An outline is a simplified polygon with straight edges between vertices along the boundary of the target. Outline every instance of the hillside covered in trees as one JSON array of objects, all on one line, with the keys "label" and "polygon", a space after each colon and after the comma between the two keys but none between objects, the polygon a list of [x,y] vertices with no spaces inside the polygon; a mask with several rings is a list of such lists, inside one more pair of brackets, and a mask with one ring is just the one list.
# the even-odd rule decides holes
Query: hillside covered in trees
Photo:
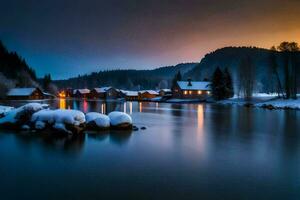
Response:
[{"label": "hillside covered in trees", "polygon": [[287,46],[286,50],[283,43],[277,47],[269,50],[255,47],[228,47],[222,48],[208,54],[190,71],[184,74],[184,78],[191,78],[194,80],[202,80],[207,79],[211,80],[212,75],[218,67],[223,70],[227,68],[233,79],[235,93],[237,94],[243,92],[242,85],[247,83],[253,92],[283,92],[285,85],[295,84],[299,92],[300,84],[300,78],[296,77],[300,75],[300,53],[298,47],[296,47],[294,52],[290,52]]},{"label": "hillside covered in trees", "polygon": [[95,72],[89,74],[76,77],[65,80],[58,80],[53,82],[60,88],[72,87],[75,88],[90,88],[104,86],[111,86],[116,87],[122,89],[129,89],[136,90],[143,89],[166,88],[171,87],[171,83],[173,78],[178,71],[181,71],[181,73],[185,73],[193,68],[198,63],[184,63],[173,66],[161,67],[156,69],[150,70],[115,70]]},{"label": "hillside covered in trees", "polygon": [[28,66],[24,59],[21,57],[15,52],[9,52],[0,40],[0,95],[4,95],[9,88],[16,87],[26,87],[35,86],[37,85],[36,81],[37,79],[34,70]]}]

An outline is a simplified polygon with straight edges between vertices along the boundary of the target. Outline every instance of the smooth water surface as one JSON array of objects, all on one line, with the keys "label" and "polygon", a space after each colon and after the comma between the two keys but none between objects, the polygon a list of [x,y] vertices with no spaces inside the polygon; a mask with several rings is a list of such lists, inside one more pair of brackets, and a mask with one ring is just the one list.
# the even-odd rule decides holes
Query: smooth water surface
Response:
[{"label": "smooth water surface", "polygon": [[158,199],[296,199],[300,199],[300,111],[273,111],[235,106],[221,106],[210,104],[176,104],[125,102],[71,101],[62,100],[51,102],[52,107],[81,109],[83,112],[94,111],[105,113],[115,110],[127,112],[133,117],[134,124],[139,127],[144,126],[148,129],[129,133],[119,134],[113,133],[91,134],[63,137],[40,136],[36,134],[5,132],[0,132],[0,199]]}]

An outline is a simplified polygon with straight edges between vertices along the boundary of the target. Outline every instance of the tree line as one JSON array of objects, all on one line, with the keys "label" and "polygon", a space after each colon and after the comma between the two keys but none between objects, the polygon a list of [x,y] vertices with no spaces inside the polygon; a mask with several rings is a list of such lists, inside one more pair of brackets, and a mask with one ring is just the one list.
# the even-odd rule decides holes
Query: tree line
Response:
[{"label": "tree line", "polygon": [[24,59],[15,52],[11,52],[7,50],[7,49],[4,45],[0,39],[0,98],[5,96],[6,93],[8,89],[15,87],[26,87],[37,86],[37,78],[34,70],[28,66],[28,65]]}]

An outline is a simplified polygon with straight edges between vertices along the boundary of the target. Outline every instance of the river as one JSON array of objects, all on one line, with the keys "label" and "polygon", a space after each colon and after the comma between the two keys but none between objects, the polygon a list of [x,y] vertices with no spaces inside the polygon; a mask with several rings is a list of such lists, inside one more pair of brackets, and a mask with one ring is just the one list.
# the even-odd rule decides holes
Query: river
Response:
[{"label": "river", "polygon": [[258,108],[247,108],[239,106],[229,106],[209,104],[176,104],[141,102],[112,102],[60,100],[50,102],[51,107],[79,109],[85,112],[94,111],[105,113],[115,110],[126,112],[132,116],[135,125],[147,129],[121,134],[107,132],[99,134],[88,134],[63,137],[52,137],[35,134],[7,132],[0,131],[0,199],[181,199],[300,199],[300,112],[293,110],[266,110]]}]

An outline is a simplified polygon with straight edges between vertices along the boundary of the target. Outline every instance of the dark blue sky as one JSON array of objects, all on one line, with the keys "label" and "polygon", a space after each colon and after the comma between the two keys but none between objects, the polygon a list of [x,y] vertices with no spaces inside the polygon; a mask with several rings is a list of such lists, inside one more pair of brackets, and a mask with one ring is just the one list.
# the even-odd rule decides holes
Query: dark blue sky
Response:
[{"label": "dark blue sky", "polygon": [[208,52],[220,47],[232,45],[254,45],[267,48],[284,40],[293,40],[298,41],[300,33],[299,11],[300,1],[296,0],[254,0],[250,1],[242,0],[154,0],[150,1],[134,0],[72,0],[68,1],[56,0],[49,1],[29,0],[12,0],[1,2],[0,11],[0,38],[9,49],[19,52],[37,72],[38,77],[50,72],[55,79],[69,77],[80,74],[107,69],[126,68],[144,69],[184,62],[199,61]]}]

